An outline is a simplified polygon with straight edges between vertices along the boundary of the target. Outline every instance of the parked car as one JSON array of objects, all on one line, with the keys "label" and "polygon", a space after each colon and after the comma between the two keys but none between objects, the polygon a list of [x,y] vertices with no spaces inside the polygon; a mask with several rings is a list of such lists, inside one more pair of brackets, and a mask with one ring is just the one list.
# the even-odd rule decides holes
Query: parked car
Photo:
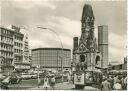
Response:
[{"label": "parked car", "polygon": [[11,85],[12,84],[16,84],[20,83],[22,79],[21,76],[15,75],[11,75],[10,80]]}]

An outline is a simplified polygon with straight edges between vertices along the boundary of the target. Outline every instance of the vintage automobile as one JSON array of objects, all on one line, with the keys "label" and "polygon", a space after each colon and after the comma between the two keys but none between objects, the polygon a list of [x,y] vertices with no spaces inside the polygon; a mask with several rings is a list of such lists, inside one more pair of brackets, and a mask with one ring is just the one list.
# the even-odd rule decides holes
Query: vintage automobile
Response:
[{"label": "vintage automobile", "polygon": [[21,76],[15,75],[11,75],[10,80],[10,84],[16,84],[20,83],[22,79]]}]

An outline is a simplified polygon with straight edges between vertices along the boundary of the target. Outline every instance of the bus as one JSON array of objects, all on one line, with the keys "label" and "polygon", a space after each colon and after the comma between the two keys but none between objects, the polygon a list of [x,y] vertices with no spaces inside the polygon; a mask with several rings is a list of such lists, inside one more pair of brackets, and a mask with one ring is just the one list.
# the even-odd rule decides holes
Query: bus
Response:
[{"label": "bus", "polygon": [[81,88],[82,89],[86,86],[92,86],[94,84],[100,86],[100,83],[101,85],[103,75],[101,71],[99,70],[89,70],[85,69],[87,70],[75,71],[73,73],[73,79],[74,77],[73,82],[74,84],[76,89]]}]

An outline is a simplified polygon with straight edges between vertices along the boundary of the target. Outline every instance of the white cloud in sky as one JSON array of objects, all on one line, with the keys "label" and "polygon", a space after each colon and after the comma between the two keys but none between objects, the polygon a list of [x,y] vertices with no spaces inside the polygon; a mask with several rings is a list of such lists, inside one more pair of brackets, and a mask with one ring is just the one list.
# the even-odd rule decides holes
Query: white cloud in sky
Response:
[{"label": "white cloud in sky", "polygon": [[1,25],[1,1],[0,3],[0,27]]},{"label": "white cloud in sky", "polygon": [[69,36],[73,36],[71,37],[75,36],[79,36],[81,32],[81,22],[79,21],[74,20],[64,17],[58,17],[52,16],[50,20],[49,20],[51,24],[52,27],[52,25],[59,30],[57,31],[61,33],[61,34],[65,34]]},{"label": "white cloud in sky", "polygon": [[116,61],[118,63],[123,63],[123,59],[122,58],[126,56],[126,51],[127,53],[126,48],[126,43],[127,45],[126,40],[127,39],[125,35],[123,37],[119,35],[112,32],[109,32],[109,56],[110,60],[108,60],[112,62],[113,60],[113,62]]},{"label": "white cloud in sky", "polygon": [[4,0],[7,1],[11,1],[11,4],[17,8],[25,9],[29,9],[39,7],[44,7],[54,9],[56,9],[56,6],[49,1],[51,0]]},{"label": "white cloud in sky", "polygon": [[[64,48],[72,48],[73,42],[73,37],[76,36],[80,36],[81,29],[80,25],[81,27],[81,23],[78,21],[71,20],[67,18],[63,17],[51,17],[49,21],[43,26],[41,27],[49,26],[51,27],[47,27],[53,29],[53,31],[54,31],[59,34],[61,40],[63,44]],[[30,41],[32,46],[35,47],[36,40],[41,40],[43,41],[40,41],[40,45],[39,46],[49,46],[53,47],[51,46],[56,47],[54,46],[61,47],[60,44],[60,42],[57,35],[55,33],[48,30],[38,29],[35,30],[34,28],[30,33],[32,36],[30,36],[31,41],[30,39]],[[52,41],[52,45],[48,44],[50,43],[51,39]],[[36,36],[38,36],[33,38],[33,37],[33,33]],[[55,45],[53,46],[53,43],[55,43]],[[37,48],[38,45],[36,45]],[[41,36],[40,38],[38,37]],[[53,39],[54,37],[54,41]]]}]

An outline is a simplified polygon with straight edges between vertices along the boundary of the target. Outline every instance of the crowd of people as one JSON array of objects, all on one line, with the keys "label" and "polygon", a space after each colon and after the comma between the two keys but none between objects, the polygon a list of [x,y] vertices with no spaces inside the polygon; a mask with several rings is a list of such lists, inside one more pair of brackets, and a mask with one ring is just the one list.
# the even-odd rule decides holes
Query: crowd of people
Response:
[{"label": "crowd of people", "polygon": [[127,88],[127,76],[120,76],[117,75],[113,76],[107,76],[109,77],[103,76],[103,82],[101,84],[101,90],[126,90]]}]

